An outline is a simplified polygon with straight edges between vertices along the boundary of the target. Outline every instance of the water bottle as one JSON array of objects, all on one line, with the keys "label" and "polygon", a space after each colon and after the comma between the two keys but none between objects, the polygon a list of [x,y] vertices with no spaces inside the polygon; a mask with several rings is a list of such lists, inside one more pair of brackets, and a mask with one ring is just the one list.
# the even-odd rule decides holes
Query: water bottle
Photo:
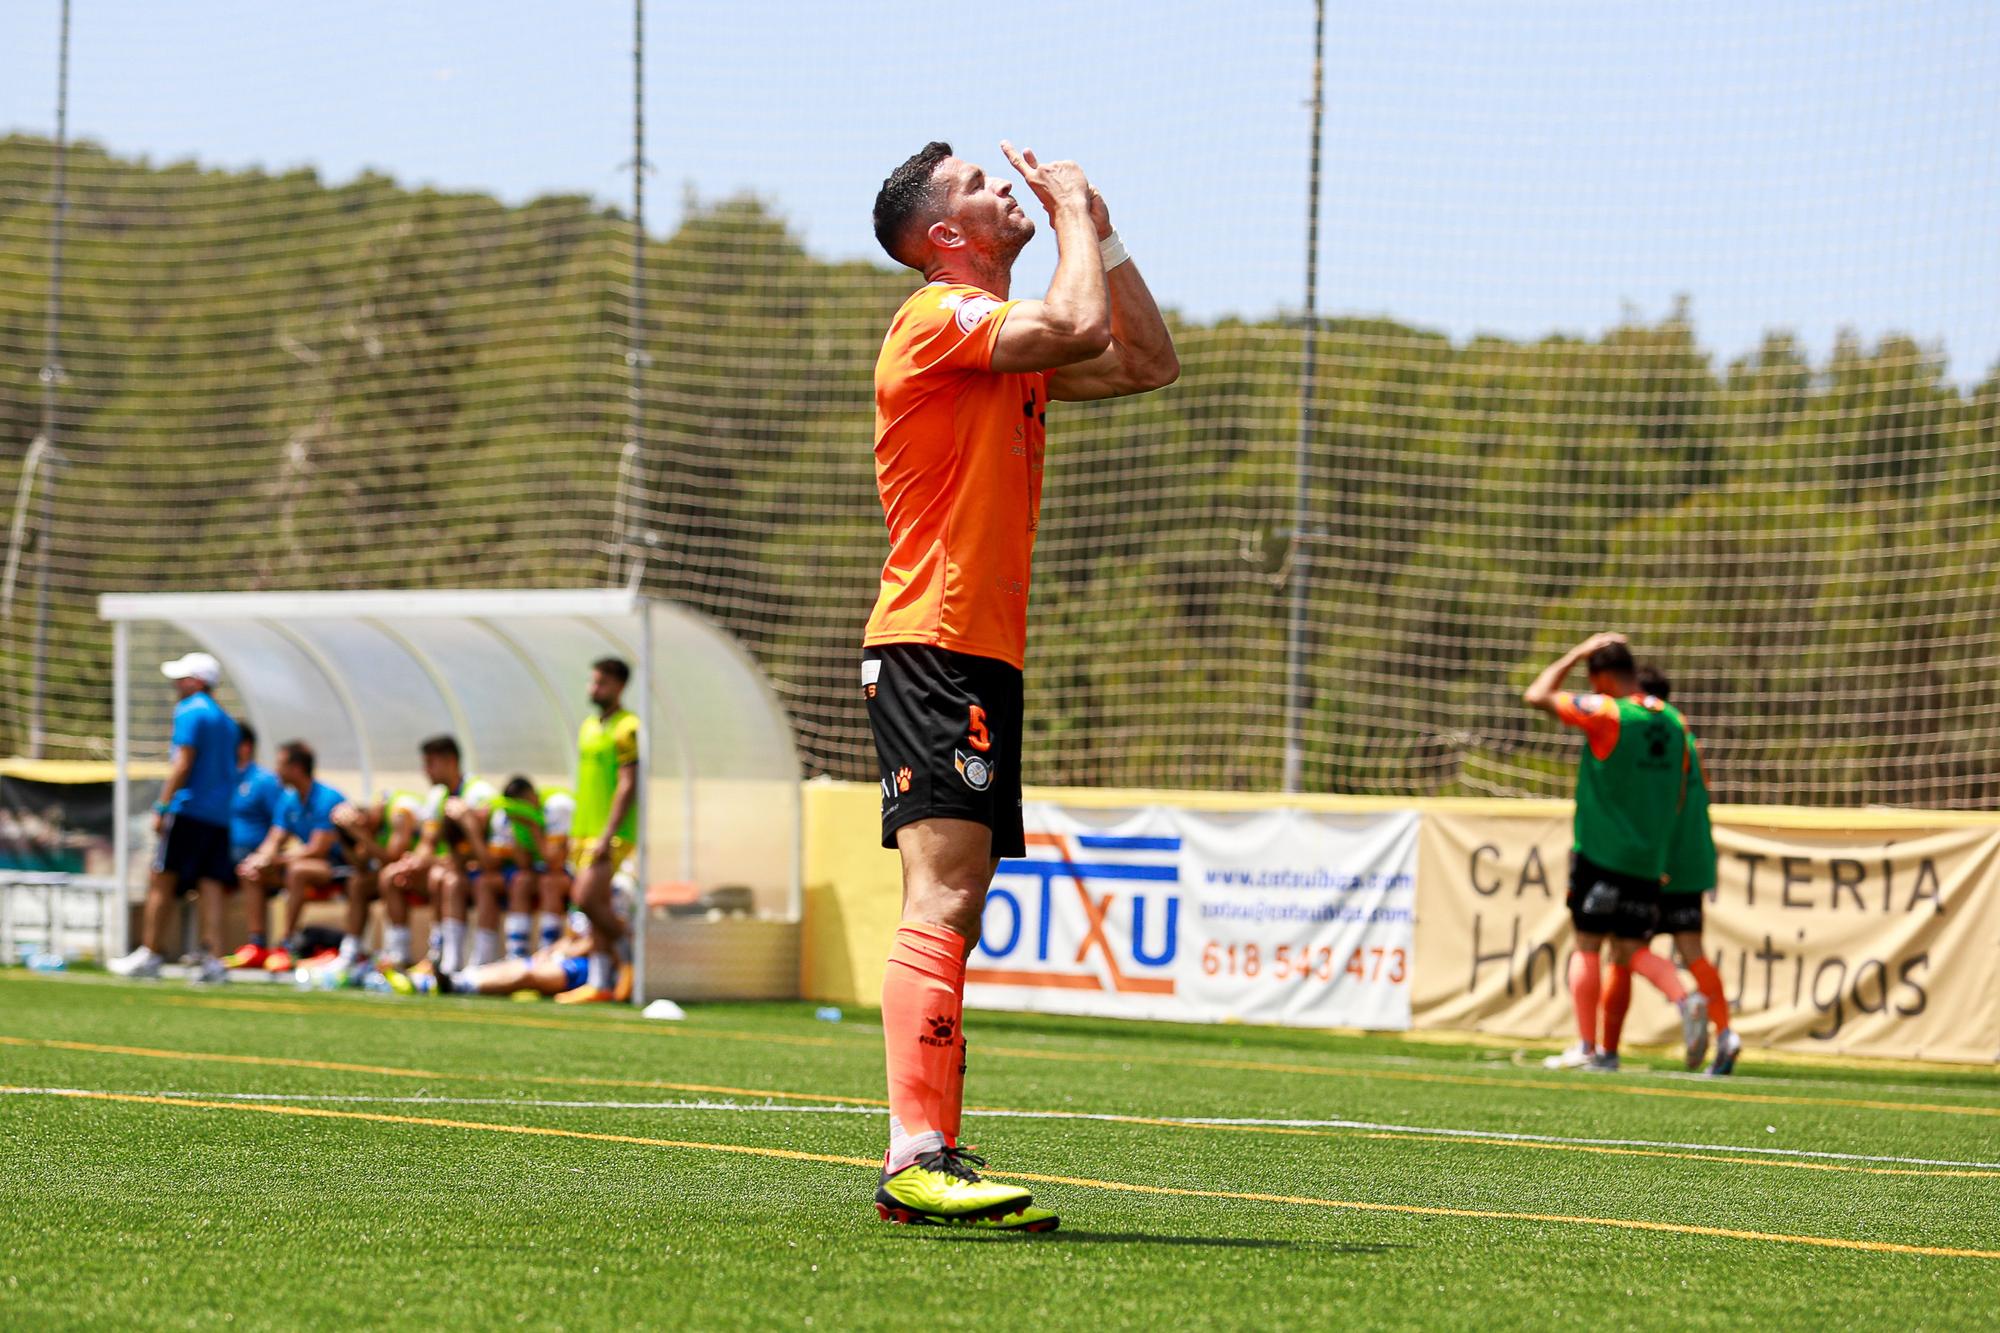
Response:
[{"label": "water bottle", "polygon": [[832,1023],[838,1023],[842,1021],[843,1016],[841,1008],[833,1006],[823,1006],[816,1009],[814,1016],[817,1020]]},{"label": "water bottle", "polygon": [[66,970],[66,958],[61,954],[44,950],[35,953],[27,959],[26,965],[30,970],[38,972],[57,972]]}]

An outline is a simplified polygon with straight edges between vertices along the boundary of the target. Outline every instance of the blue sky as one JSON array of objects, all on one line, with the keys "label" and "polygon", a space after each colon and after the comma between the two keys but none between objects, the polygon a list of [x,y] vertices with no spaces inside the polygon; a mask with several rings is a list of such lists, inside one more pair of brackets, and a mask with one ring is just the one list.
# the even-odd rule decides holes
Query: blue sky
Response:
[{"label": "blue sky", "polygon": [[[1976,376],[2000,358],[2000,11],[1990,0],[1370,0],[1333,0],[1329,23],[1321,310],[1388,315],[1454,334],[1596,333],[1628,312],[1655,319],[1685,292],[1704,342],[1725,358],[1749,349],[1767,327],[1791,328],[1821,354],[1842,326],[1945,343],[1959,377]],[[1193,315],[1264,315],[1301,304],[1311,9],[1309,0],[1165,0],[1089,6],[1031,0],[995,8],[881,0],[742,0],[727,6],[651,2],[647,104],[655,229],[668,230],[683,198],[752,191],[769,200],[823,256],[873,256],[867,208],[885,170],[934,135],[995,166],[1002,135],[1085,164],[1162,297]],[[74,0],[72,131],[124,153],[229,166],[314,166],[334,181],[371,167],[410,181],[492,191],[513,202],[554,190],[627,198],[630,5],[603,1],[178,0]],[[0,32],[0,128],[47,132],[52,127],[57,0],[10,0]],[[1023,263],[1022,289],[1046,280],[1053,246],[1040,240]]]}]

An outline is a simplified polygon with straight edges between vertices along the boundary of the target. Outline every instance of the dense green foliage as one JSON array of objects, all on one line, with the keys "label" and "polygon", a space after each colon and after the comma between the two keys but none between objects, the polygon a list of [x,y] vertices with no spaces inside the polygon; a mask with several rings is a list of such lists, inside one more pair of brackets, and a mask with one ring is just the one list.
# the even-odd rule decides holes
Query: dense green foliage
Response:
[{"label": "dense green foliage", "polygon": [[[1308,788],[1363,792],[1561,792],[1568,744],[1514,699],[1540,664],[1590,629],[1620,627],[1670,668],[1724,799],[1971,805],[2000,797],[2000,629],[1999,376],[1955,383],[1938,348],[1849,336],[1817,363],[1782,332],[1725,365],[1697,344],[1687,311],[1591,337],[1452,340],[1383,320],[1328,320],[1319,328],[1305,472],[1308,527],[1292,540],[1305,331],[1284,319],[1178,326],[1182,382],[1143,400],[1054,410],[1031,632],[1029,780],[1062,783],[1273,788],[1280,777],[1290,590],[1308,594],[1304,742]],[[642,320],[650,356],[635,416],[625,363],[632,260],[628,224],[584,199],[551,198],[514,208],[469,195],[133,162],[84,147],[73,156],[59,443],[65,457],[53,541],[52,727],[65,754],[99,751],[106,733],[108,644],[88,599],[110,589],[573,585],[622,578],[643,554],[645,585],[715,616],[752,646],[793,711],[810,771],[873,776],[853,662],[883,546],[870,457],[872,358],[909,276],[810,257],[772,211],[748,199],[692,206],[675,235],[648,243]],[[37,423],[50,173],[46,143],[0,139],[0,483],[10,495]],[[0,666],[20,677],[34,638],[26,591],[0,631]],[[21,700],[10,695],[0,749],[21,745]]]}]

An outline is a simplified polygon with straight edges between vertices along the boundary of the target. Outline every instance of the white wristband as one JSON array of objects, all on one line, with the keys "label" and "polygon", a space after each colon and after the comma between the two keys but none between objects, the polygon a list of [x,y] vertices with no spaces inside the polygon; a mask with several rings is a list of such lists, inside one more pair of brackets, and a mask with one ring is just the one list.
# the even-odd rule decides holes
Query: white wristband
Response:
[{"label": "white wristband", "polygon": [[1115,228],[1109,235],[1100,239],[1100,255],[1103,268],[1107,272],[1128,261],[1131,257]]}]

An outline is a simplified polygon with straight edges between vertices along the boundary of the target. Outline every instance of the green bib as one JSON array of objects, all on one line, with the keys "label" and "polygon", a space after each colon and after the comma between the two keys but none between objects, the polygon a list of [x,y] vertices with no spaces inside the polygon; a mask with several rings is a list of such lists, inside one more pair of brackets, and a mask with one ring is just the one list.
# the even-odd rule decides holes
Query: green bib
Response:
[{"label": "green bib", "polygon": [[[632,712],[621,709],[606,718],[593,713],[584,720],[579,731],[573,835],[581,846],[601,836],[607,829],[620,768],[637,764],[639,720]],[[637,838],[638,804],[636,798],[614,835],[629,842]]]},{"label": "green bib", "polygon": [[1676,893],[1707,892],[1718,883],[1718,860],[1709,813],[1710,798],[1706,786],[1698,748],[1690,747],[1690,764],[1687,780],[1686,797],[1681,806],[1668,859],[1663,892]]},{"label": "green bib", "polygon": [[1687,752],[1687,732],[1681,715],[1669,704],[1650,698],[1627,697],[1611,701],[1619,712],[1620,728],[1616,745],[1606,757],[1599,759],[1586,739],[1580,759],[1576,793],[1574,831],[1576,850],[1599,867],[1655,882],[1665,873],[1672,839],[1680,817]]}]

